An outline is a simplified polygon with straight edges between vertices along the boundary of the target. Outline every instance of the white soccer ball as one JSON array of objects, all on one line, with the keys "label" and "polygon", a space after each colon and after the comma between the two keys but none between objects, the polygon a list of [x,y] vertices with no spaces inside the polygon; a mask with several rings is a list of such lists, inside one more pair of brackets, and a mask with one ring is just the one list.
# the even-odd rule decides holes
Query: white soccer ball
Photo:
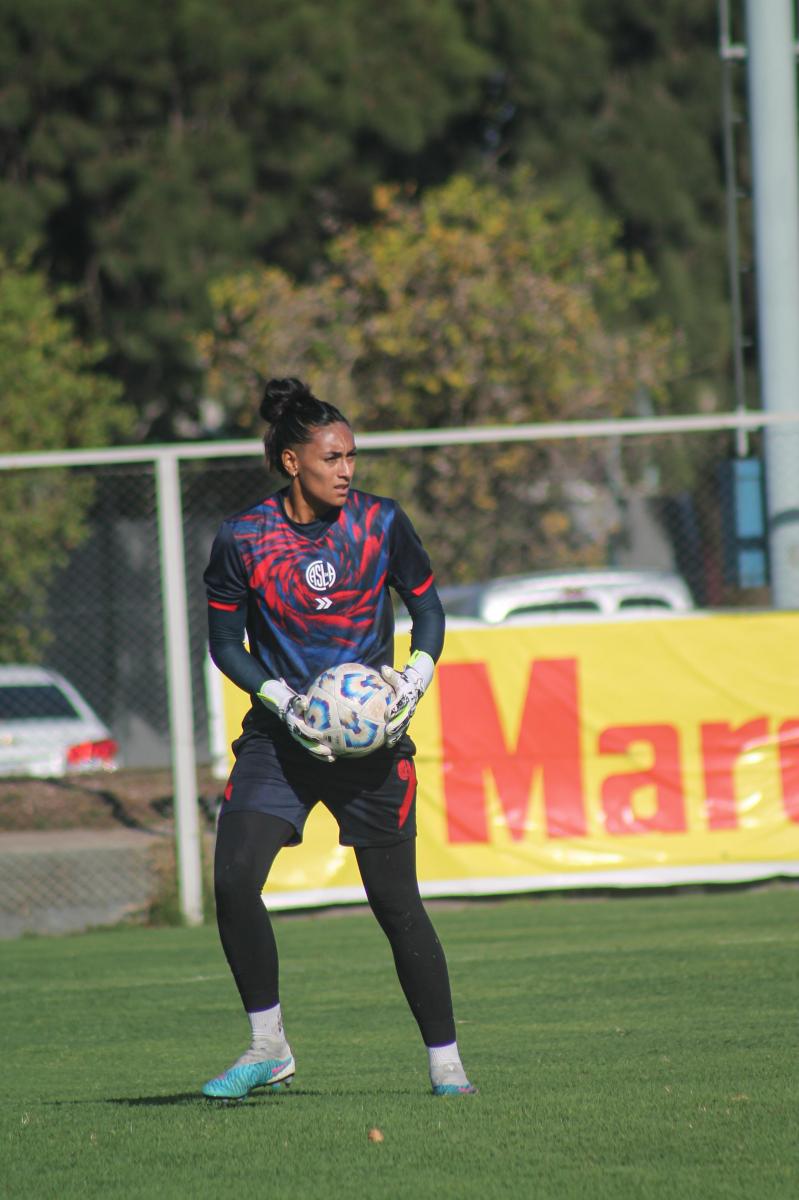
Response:
[{"label": "white soccer ball", "polygon": [[373,669],[358,663],[344,663],[322,672],[313,683],[307,693],[309,704],[304,716],[305,721],[337,757],[355,757],[370,754],[384,744],[387,712],[396,695],[379,673]]}]

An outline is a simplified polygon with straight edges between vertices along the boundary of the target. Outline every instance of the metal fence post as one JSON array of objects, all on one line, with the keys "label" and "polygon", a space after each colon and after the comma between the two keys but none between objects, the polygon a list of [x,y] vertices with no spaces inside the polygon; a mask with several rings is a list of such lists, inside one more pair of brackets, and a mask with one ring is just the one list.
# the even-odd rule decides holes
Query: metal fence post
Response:
[{"label": "metal fence post", "polygon": [[190,650],[178,454],[161,449],[156,458],[159,533],[168,694],[173,771],[176,850],[180,909],[188,924],[201,924],[203,919],[202,886],[202,858],[200,838],[190,661]]},{"label": "metal fence post", "polygon": [[[762,406],[769,413],[799,416],[799,346],[796,335],[799,318],[799,165],[797,147],[797,104],[794,0],[772,0],[768,3],[746,0],[749,78],[760,371]],[[799,609],[799,425],[766,433],[766,474],[773,605],[781,609]]]}]

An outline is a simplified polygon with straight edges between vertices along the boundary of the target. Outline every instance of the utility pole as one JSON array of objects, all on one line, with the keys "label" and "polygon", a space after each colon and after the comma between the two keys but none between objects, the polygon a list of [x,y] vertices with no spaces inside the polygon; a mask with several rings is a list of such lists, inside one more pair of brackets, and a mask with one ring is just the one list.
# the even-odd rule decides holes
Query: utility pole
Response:
[{"label": "utility pole", "polygon": [[755,261],[757,291],[759,364],[762,404],[765,412],[796,416],[796,423],[766,429],[765,434],[769,540],[773,605],[780,609],[799,609],[799,180],[797,142],[796,56],[793,0],[746,0],[747,50],[754,213]]}]

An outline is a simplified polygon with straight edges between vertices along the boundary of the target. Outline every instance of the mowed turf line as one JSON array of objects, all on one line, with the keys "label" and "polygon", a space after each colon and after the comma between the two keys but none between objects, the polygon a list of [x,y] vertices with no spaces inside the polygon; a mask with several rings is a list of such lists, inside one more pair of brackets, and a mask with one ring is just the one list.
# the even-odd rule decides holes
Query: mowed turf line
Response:
[{"label": "mowed turf line", "polygon": [[[0,1016],[4,1043],[0,1195],[17,1197],[215,1197],[221,1194],[310,1198],[542,1197],[575,1198],[795,1197],[798,1193],[796,1120],[796,1002],[799,889],[777,886],[760,890],[602,899],[513,900],[433,910],[450,961],[464,1061],[482,1092],[475,1098],[437,1099],[429,1095],[425,1056],[398,988],[386,943],[368,914],[278,918],[284,1011],[299,1070],[291,1091],[256,1094],[242,1105],[222,1106],[199,1097],[197,1088],[244,1049],[247,1028],[212,929],[119,930],[59,939],[28,939],[0,944]],[[383,1131],[382,1144],[366,1139],[372,1126]]]}]

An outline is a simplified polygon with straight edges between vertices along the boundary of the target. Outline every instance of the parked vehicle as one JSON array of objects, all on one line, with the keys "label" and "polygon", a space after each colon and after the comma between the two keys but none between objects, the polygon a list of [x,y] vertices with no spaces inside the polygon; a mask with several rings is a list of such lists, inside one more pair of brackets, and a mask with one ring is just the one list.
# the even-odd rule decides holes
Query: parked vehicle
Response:
[{"label": "parked vehicle", "polygon": [[40,667],[25,665],[2,665],[0,669],[0,776],[60,777],[74,772],[111,771],[119,767],[118,746],[110,731],[76,689],[60,673]]},{"label": "parked vehicle", "polygon": [[613,569],[577,569],[569,571],[545,571],[498,578],[478,584],[439,588],[439,593],[446,613],[454,617],[469,618],[496,625],[514,618],[557,618],[579,616],[649,615],[666,612],[687,612],[694,608],[691,594],[684,580],[677,574],[664,571]]}]

